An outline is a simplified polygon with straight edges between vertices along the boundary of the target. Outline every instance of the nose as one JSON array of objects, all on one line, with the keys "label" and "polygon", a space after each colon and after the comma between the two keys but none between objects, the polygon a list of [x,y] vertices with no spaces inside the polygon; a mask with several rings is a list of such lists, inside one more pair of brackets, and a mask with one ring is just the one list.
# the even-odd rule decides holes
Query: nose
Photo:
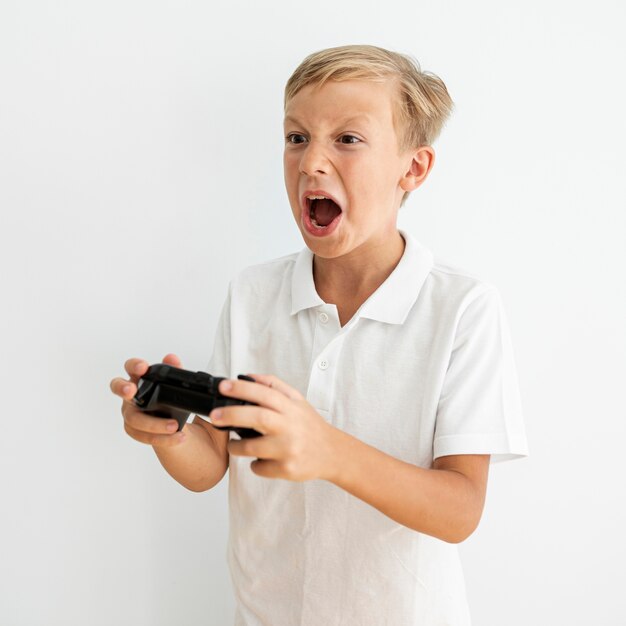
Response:
[{"label": "nose", "polygon": [[330,164],[323,148],[318,142],[311,141],[303,151],[300,162],[300,171],[301,173],[309,176],[317,174],[327,174],[330,169]]}]

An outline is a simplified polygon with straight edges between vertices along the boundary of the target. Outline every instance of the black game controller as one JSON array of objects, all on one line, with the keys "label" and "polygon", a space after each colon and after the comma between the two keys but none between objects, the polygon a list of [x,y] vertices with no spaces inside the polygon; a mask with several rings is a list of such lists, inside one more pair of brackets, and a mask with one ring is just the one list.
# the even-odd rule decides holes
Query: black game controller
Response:
[{"label": "black game controller", "polygon": [[[208,416],[214,408],[235,405],[251,405],[252,403],[222,395],[218,390],[218,385],[224,378],[214,377],[204,372],[193,372],[165,364],[153,364],[138,381],[138,389],[133,399],[134,403],[138,408],[155,417],[174,419],[179,423],[178,431],[182,430],[190,413]],[[251,428],[229,426],[215,427],[221,430],[233,430],[243,438],[257,437],[262,434]],[[238,379],[255,382],[251,377],[239,374]]]}]

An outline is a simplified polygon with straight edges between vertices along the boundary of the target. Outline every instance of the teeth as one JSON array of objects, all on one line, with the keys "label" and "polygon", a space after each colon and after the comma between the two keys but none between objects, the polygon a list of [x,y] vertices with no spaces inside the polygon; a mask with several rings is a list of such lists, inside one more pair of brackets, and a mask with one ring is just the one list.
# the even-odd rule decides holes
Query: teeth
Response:
[{"label": "teeth", "polygon": [[311,200],[322,199],[327,199],[327,197],[326,196],[318,195],[310,195],[306,197]]}]

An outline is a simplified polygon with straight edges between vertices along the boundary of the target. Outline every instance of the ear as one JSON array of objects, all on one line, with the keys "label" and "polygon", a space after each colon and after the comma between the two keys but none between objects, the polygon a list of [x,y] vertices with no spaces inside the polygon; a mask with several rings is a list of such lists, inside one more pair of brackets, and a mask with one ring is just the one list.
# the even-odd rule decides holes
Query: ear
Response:
[{"label": "ear", "polygon": [[410,160],[408,169],[403,176],[400,182],[400,186],[404,192],[410,192],[416,189],[425,181],[433,166],[435,161],[435,154],[434,149],[430,146],[421,146],[420,148],[410,151],[407,156]]}]

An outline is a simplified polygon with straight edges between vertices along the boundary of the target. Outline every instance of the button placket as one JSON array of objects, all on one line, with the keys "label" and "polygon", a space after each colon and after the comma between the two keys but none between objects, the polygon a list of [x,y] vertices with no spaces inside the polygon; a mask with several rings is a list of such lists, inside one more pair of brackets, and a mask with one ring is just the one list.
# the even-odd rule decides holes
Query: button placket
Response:
[{"label": "button placket", "polygon": [[307,395],[307,400],[322,413],[327,413],[332,399],[333,377],[333,365],[337,360],[342,340],[342,335],[337,314],[336,307],[327,304],[313,312],[315,328],[311,365]]}]

